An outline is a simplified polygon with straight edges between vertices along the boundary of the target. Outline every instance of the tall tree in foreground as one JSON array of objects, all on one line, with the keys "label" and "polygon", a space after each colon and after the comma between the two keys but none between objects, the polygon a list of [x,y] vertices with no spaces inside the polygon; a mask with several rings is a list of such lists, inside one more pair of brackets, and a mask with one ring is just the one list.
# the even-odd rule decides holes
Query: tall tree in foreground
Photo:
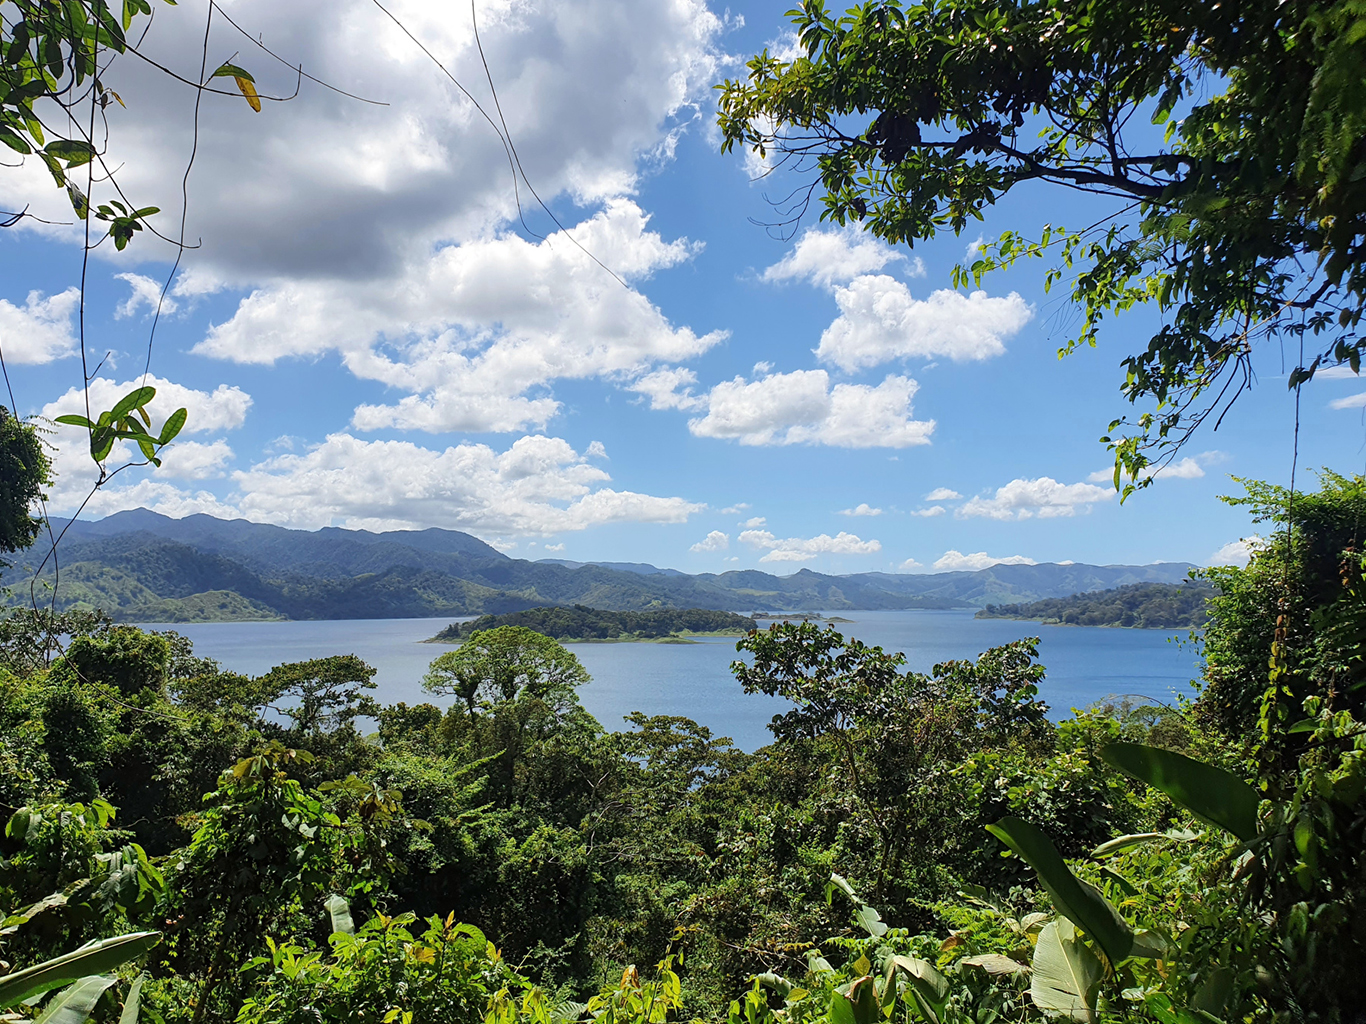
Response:
[{"label": "tall tree in foreground", "polygon": [[1048,257],[1047,286],[1066,276],[1085,318],[1062,352],[1096,343],[1104,318],[1143,303],[1157,304],[1163,323],[1144,349],[1124,359],[1124,396],[1145,410],[1111,424],[1117,483],[1142,486],[1149,459],[1169,458],[1199,424],[1250,386],[1254,344],[1279,339],[1305,352],[1289,379],[1293,389],[1327,363],[1360,367],[1366,275],[1366,11],[1359,4],[1316,0],[1252,0],[1235,4],[1074,0],[932,0],[926,3],[868,2],[834,18],[822,0],[807,0],[790,15],[805,54],[788,62],[765,51],[748,62],[748,77],[721,85],[719,120],[726,150],[743,145],[769,161],[819,169],[804,197],[820,192],[823,220],[860,222],[883,240],[913,244],[947,229],[959,232],[1019,184],[1037,181],[1112,198],[1112,215],[1087,228],[1045,227],[1036,239],[1009,230],[954,277],[959,284],[1025,257]]}]

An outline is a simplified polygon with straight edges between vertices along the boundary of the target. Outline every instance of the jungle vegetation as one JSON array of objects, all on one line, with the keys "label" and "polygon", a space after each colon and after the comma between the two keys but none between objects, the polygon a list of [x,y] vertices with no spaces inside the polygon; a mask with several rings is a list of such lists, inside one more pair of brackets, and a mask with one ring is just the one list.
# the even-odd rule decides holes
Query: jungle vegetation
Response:
[{"label": "jungle vegetation", "polygon": [[858,1024],[1065,1019],[1179,1022],[1355,1019],[1366,823],[1366,733],[1362,725],[1366,479],[1326,475],[1319,493],[1297,496],[1293,523],[1278,489],[1251,483],[1245,500],[1273,538],[1246,569],[1217,569],[1204,642],[1208,667],[1198,699],[1181,707],[1112,705],[1052,721],[1038,693],[1045,671],[1029,638],[918,674],[901,658],[812,623],[778,623],[738,639],[737,685],[788,699],[769,746],[748,754],[687,718],[632,716],[619,731],[593,720],[577,700],[588,674],[556,640],[514,624],[479,631],[435,661],[425,683],[433,704],[379,704],[368,665],[346,654],[278,667],[255,679],[222,670],[173,633],[146,632],[90,614],[14,613],[0,625],[0,888],[1,996],[23,1016],[110,1021],[596,1021]]},{"label": "jungle vegetation", "polygon": [[976,613],[976,618],[1001,618],[1037,621],[1048,624],[1174,629],[1201,629],[1208,618],[1207,603],[1215,592],[1210,585],[1201,582],[1177,585],[1167,584],[1135,584],[1114,589],[1032,602],[1002,605],[990,604]]},{"label": "jungle vegetation", "polygon": [[487,615],[471,621],[451,624],[431,639],[438,642],[459,642],[469,639],[473,633],[507,625],[522,627],[558,640],[643,640],[699,634],[714,635],[742,635],[757,628],[754,619],[729,612],[700,609],[662,609],[634,612],[604,611],[577,604],[569,607],[543,607],[499,615]]}]

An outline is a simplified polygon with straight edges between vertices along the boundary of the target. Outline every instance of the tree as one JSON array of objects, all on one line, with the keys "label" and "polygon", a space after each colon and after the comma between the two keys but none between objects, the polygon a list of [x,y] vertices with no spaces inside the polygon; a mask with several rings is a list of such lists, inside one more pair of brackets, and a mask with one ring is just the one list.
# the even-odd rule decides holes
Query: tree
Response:
[{"label": "tree", "polygon": [[1201,421],[1249,386],[1254,341],[1281,338],[1309,346],[1289,380],[1297,388],[1324,364],[1346,363],[1357,371],[1366,341],[1359,332],[1366,293],[1366,17],[1359,5],[1318,0],[1256,0],[1235,4],[974,0],[941,0],[904,8],[897,0],[866,3],[835,19],[822,0],[807,0],[790,13],[805,54],[787,62],[765,51],[748,62],[749,77],[721,85],[719,117],[726,151],[739,145],[820,173],[804,196],[822,190],[822,220],[862,223],[879,238],[909,244],[963,228],[1019,185],[1035,181],[1114,199],[1112,214],[1081,230],[1047,225],[1034,240],[1008,230],[954,279],[958,285],[1029,256],[1056,259],[1045,285],[1071,274],[1071,296],[1085,312],[1081,328],[1060,353],[1096,343],[1104,319],[1139,304],[1156,304],[1164,321],[1145,349],[1123,360],[1125,398],[1154,408],[1111,424],[1109,441],[1116,454],[1116,487],[1127,471],[1126,493],[1152,479],[1142,473],[1151,456],[1170,458]]},{"label": "tree", "polygon": [[32,515],[33,505],[43,497],[42,490],[50,481],[50,463],[41,440],[32,424],[19,420],[4,407],[0,405],[0,552],[13,553],[32,545],[41,527],[41,520]]},{"label": "tree", "polygon": [[339,655],[296,663],[281,664],[251,684],[257,691],[258,706],[266,706],[282,700],[287,702],[279,710],[291,719],[296,731],[312,735],[335,732],[351,725],[357,717],[374,714],[379,705],[365,692],[376,687],[372,679],[376,670],[354,655]]}]

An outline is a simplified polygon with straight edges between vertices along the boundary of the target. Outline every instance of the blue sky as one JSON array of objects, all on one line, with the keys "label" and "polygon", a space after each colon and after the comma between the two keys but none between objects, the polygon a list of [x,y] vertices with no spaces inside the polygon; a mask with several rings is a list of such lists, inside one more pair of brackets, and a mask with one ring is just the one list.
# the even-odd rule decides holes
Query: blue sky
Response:
[{"label": "blue sky", "polygon": [[[175,516],[201,511],[301,527],[462,528],[519,557],[640,560],[696,572],[736,568],[911,571],[972,567],[1003,559],[1108,563],[1228,559],[1253,526],[1216,496],[1239,491],[1230,475],[1288,480],[1294,412],[1279,349],[1259,353],[1257,383],[1216,431],[1201,431],[1174,471],[1121,506],[1105,479],[1110,456],[1096,438],[1122,412],[1120,359],[1144,343],[1155,321],[1144,311],[1112,323],[1098,348],[1056,359],[1075,315],[1057,289],[1045,296],[1040,263],[987,279],[983,296],[951,295],[949,272],[979,235],[1090,221],[1105,211],[1097,199],[1040,188],[1015,192],[975,231],[897,250],[807,216],[785,240],[758,226],[794,179],[752,180],[754,161],[718,152],[709,86],[765,44],[785,45],[784,1],[709,8],[696,0],[577,0],[480,4],[481,31],[501,103],[528,175],[575,241],[532,206],[520,227],[500,140],[438,70],[366,3],[277,5],[241,0],[232,16],[320,77],[391,105],[367,106],[314,87],[254,115],[240,99],[209,97],[189,189],[189,237],[202,243],[186,255],[150,354],[162,414],[186,404],[191,425],[161,471],[129,468],[86,504],[91,516],[143,505]],[[76,311],[81,254],[69,227],[32,224],[0,234],[0,338],[20,412],[55,415],[81,404]],[[174,235],[194,97],[123,63],[110,74],[129,107],[111,117],[111,161],[130,196],[165,208],[157,224]],[[106,408],[146,363],[151,303],[175,253],[143,236],[124,255],[101,251],[90,261],[86,298],[86,352],[103,363],[92,396]],[[1340,377],[1315,381],[1303,393],[1299,466],[1360,473],[1366,449],[1364,382]],[[481,100],[488,98],[470,31],[414,0],[393,9]],[[147,44],[175,66],[197,66],[204,11],[184,2],[161,13]],[[0,175],[0,206],[70,219],[38,167]],[[248,64],[265,90],[291,91],[293,79],[220,22],[209,58]],[[61,432],[52,512],[71,512],[90,490],[78,435]],[[612,269],[624,285],[586,258],[579,244]]]}]

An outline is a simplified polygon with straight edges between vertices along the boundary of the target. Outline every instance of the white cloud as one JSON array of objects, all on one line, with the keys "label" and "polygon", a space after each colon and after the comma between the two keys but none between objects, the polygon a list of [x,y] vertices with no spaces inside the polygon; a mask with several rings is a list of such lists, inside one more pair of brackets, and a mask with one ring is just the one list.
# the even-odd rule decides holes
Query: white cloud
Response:
[{"label": "white cloud", "polygon": [[962,518],[985,517],[1003,520],[1071,516],[1080,511],[1089,513],[1092,504],[1114,498],[1115,490],[1086,483],[1062,484],[1048,476],[1034,479],[1018,478],[995,491],[994,495],[974,497],[963,504],[954,514]]},{"label": "white cloud", "polygon": [[156,311],[159,304],[162,314],[174,313],[179,306],[169,294],[163,300],[161,295],[163,284],[144,275],[129,272],[114,275],[116,279],[123,280],[131,286],[131,295],[115,309],[115,318],[125,318],[133,316],[141,308],[145,307],[150,315]]},{"label": "white cloud", "polygon": [[738,541],[768,552],[759,560],[763,562],[795,562],[812,560],[822,554],[871,554],[881,550],[881,543],[875,539],[864,541],[855,535],[843,531],[833,537],[823,534],[810,538],[794,538],[780,539],[767,530],[746,530],[739,535]]},{"label": "white cloud", "polygon": [[[355,410],[356,429],[520,430],[544,424],[560,407],[548,386],[560,378],[639,376],[658,363],[688,359],[721,340],[671,324],[638,290],[623,287],[579,249],[579,244],[632,284],[689,258],[699,247],[645,230],[648,218],[631,199],[643,169],[663,158],[700,108],[727,57],[716,47],[725,25],[701,0],[563,0],[552,5],[496,0],[480,5],[482,45],[520,160],[540,196],[574,213],[561,233],[521,187],[527,224],[546,241],[526,241],[502,232],[519,218],[504,143],[456,87],[381,10],[366,2],[235,0],[233,19],[315,76],[389,105],[362,104],[305,82],[297,99],[254,114],[239,97],[206,96],[189,196],[187,236],[203,243],[188,254],[172,295],[190,297],[227,289],[246,294],[229,320],[214,327],[198,352],[252,364],[337,351],[352,374],[395,388],[396,400]],[[174,231],[181,211],[174,207],[192,138],[187,94],[154,69],[124,57],[104,78],[128,104],[116,112],[109,160],[127,193],[165,208],[152,223]],[[416,0],[394,0],[392,12],[461,81],[488,100],[468,7],[456,13]],[[69,220],[70,211],[37,161],[0,177],[0,205],[30,203],[38,216]],[[156,19],[141,50],[178,68],[198,49],[202,23],[182,10]],[[228,55],[240,46],[262,93],[291,93],[295,78],[216,19],[210,49]],[[120,266],[165,254],[144,237],[125,254],[106,254]],[[151,292],[132,279],[128,312],[145,306]],[[74,240],[71,228],[20,227]]]},{"label": "white cloud", "polygon": [[716,385],[707,396],[707,415],[689,421],[689,431],[698,436],[736,439],[743,445],[821,444],[849,448],[886,447],[898,448],[929,443],[935,422],[912,420],[912,400],[919,386],[909,378],[890,375],[878,386],[837,384],[832,389],[827,372],[820,370],[800,370],[747,381],[742,377]]},{"label": "white cloud", "polygon": [[748,529],[756,529],[764,527],[767,521],[765,517],[757,516],[748,519],[738,524],[742,527]]},{"label": "white cloud", "polygon": [[[297,281],[252,292],[227,323],[214,327],[194,351],[240,362],[271,363],[281,358],[337,350],[352,373],[409,393],[394,404],[360,405],[352,424],[360,430],[399,429],[509,431],[544,425],[559,411],[559,403],[543,389],[555,380],[637,374],[655,363],[683,360],[705,352],[726,337],[723,331],[700,336],[686,328],[674,328],[645,295],[614,282],[560,233],[536,244],[511,234],[447,246],[410,271],[402,289],[382,278],[373,282]],[[648,218],[633,202],[621,199],[576,228],[577,237],[603,261],[625,275],[642,276],[688,258],[695,248],[684,241],[667,242],[645,229]],[[689,378],[690,370],[674,370],[636,384],[658,406],[669,407],[668,391]]]},{"label": "white cloud", "polygon": [[[222,501],[209,491],[190,492],[174,485],[143,477],[132,484],[99,489],[85,506],[82,514],[86,517],[100,518],[124,510],[146,508],[172,518],[181,518],[195,514],[205,514],[224,519],[242,518],[237,508]],[[49,507],[54,511],[60,511],[50,503]]]},{"label": "white cloud", "polygon": [[942,505],[935,505],[930,507],[914,511],[911,514],[921,517],[928,518],[937,517],[945,514],[946,510]]},{"label": "white cloud", "polygon": [[1366,407],[1366,392],[1334,400],[1329,403],[1330,408],[1337,410],[1360,408]]},{"label": "white cloud", "polygon": [[165,449],[161,456],[164,464],[152,472],[154,476],[192,480],[213,478],[222,476],[224,467],[235,455],[225,440],[220,439],[207,444],[193,441],[176,441]]},{"label": "white cloud", "polygon": [[1343,364],[1319,369],[1315,374],[1315,379],[1323,380],[1346,379],[1359,380],[1361,376],[1352,370],[1349,364]]},{"label": "white cloud", "polygon": [[[1197,479],[1206,476],[1202,463],[1208,464],[1219,460],[1210,457],[1224,454],[1217,452],[1205,453],[1198,457],[1186,457],[1174,462],[1163,465],[1145,467],[1140,474],[1141,479],[1161,479],[1165,478],[1182,479]],[[1112,466],[1092,472],[1087,478],[1090,483],[1113,485],[1114,468]]]},{"label": "white cloud", "polygon": [[911,572],[915,570],[923,568],[923,564],[912,558],[908,558],[897,567],[900,572]]},{"label": "white cloud", "polygon": [[857,517],[876,516],[883,514],[883,509],[872,507],[866,503],[861,503],[853,508],[839,510],[838,514]]},{"label": "white cloud", "polygon": [[818,357],[849,372],[900,359],[946,357],[956,361],[983,360],[1005,353],[1004,340],[1016,334],[1033,315],[1031,307],[1017,294],[994,298],[979,290],[967,295],[948,289],[935,290],[925,299],[914,299],[904,283],[885,274],[856,277],[847,287],[835,288],[835,297],[842,314],[823,332],[817,352]]},{"label": "white cloud", "polygon": [[677,497],[658,497],[600,486],[611,478],[560,438],[525,435],[501,453],[486,445],[467,443],[437,451],[402,441],[365,441],[343,433],[333,435],[306,454],[284,454],[232,475],[240,491],[239,504],[246,518],[308,529],[334,524],[367,529],[398,529],[437,526],[497,537],[545,535],[619,522],[681,523],[705,506]]},{"label": "white cloud", "polygon": [[729,536],[721,531],[713,530],[702,540],[692,545],[689,549],[694,552],[714,552],[729,549]]},{"label": "white cloud", "polygon": [[965,251],[965,260],[969,265],[981,256],[981,254],[985,251],[986,245],[984,236],[979,234],[977,238],[968,244]]},{"label": "white cloud", "polygon": [[1025,556],[1019,555],[996,557],[983,552],[964,554],[956,550],[951,549],[933,563],[934,570],[942,572],[963,571],[976,571],[995,565],[1036,565],[1036,561]]},{"label": "white cloud", "polygon": [[73,353],[80,343],[73,331],[72,318],[79,307],[80,295],[79,288],[71,287],[59,293],[46,297],[39,291],[30,291],[24,306],[19,306],[0,298],[0,343],[6,362],[10,364],[44,364]]},{"label": "white cloud", "polygon": [[[895,250],[880,240],[856,227],[848,226],[829,230],[807,229],[786,258],[764,270],[762,279],[773,283],[805,278],[818,286],[827,288],[884,268],[891,262],[907,260],[906,255]],[[917,276],[924,275],[923,263],[917,259],[911,263],[910,271]]]},{"label": "white cloud", "polygon": [[565,543],[547,544],[549,543],[543,545],[545,551],[559,552],[563,551],[565,547]]},{"label": "white cloud", "polygon": [[925,500],[932,502],[962,499],[961,494],[949,488],[941,487],[933,490],[925,495]]},{"label": "white cloud", "polygon": [[1242,567],[1247,565],[1253,553],[1265,545],[1265,540],[1259,536],[1254,535],[1224,545],[1209,557],[1209,566],[1235,566]]},{"label": "white cloud", "polygon": [[748,510],[751,506],[749,503],[741,502],[725,508],[720,509],[721,514],[729,515],[736,514]]},{"label": "white cloud", "polygon": [[[243,390],[223,384],[211,392],[197,390],[154,376],[145,381],[158,392],[148,408],[153,418],[152,431],[159,432],[161,424],[176,408],[186,407],[189,415],[181,436],[223,432],[241,427],[253,400]],[[58,425],[53,439],[55,482],[49,493],[49,509],[61,513],[73,511],[90,492],[99,474],[89,456],[88,433],[80,427]],[[188,507],[184,502],[199,503],[192,511],[206,510],[206,502],[225,509],[207,492],[191,497],[170,485],[143,479],[134,484],[134,475],[144,470],[128,470],[106,485],[87,508],[89,514],[105,514],[143,504],[158,511]],[[156,476],[196,479],[211,475],[232,453],[222,439],[206,445],[187,440],[173,443],[164,450],[163,466]],[[113,407],[121,398],[144,383],[141,378],[119,382],[100,377],[90,382],[88,406],[93,417]],[[74,387],[42,409],[40,414],[50,419],[66,414],[86,415],[85,396]],[[143,458],[137,449],[118,441],[106,462],[110,469]]]},{"label": "white cloud", "polygon": [[697,382],[697,375],[691,369],[664,367],[642,376],[630,385],[629,389],[649,397],[651,409],[678,409],[689,411],[704,409],[708,403],[706,397],[692,394],[692,388]]}]

